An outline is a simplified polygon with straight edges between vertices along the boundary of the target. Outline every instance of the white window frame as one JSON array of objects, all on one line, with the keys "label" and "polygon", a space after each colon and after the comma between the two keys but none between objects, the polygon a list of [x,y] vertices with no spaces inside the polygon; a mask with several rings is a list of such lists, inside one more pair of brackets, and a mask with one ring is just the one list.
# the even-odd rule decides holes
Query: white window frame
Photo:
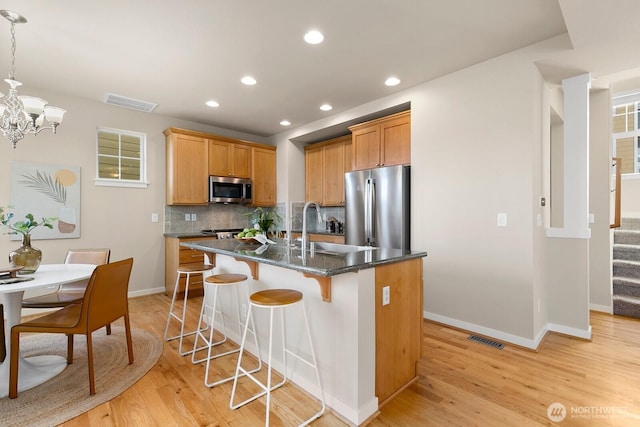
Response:
[{"label": "white window frame", "polygon": [[[96,177],[94,180],[94,185],[99,186],[123,187],[134,188],[147,188],[149,184],[147,180],[147,138],[145,133],[119,129],[102,127],[98,127],[96,130]],[[116,134],[120,136],[133,136],[140,139],[140,180],[132,180],[101,178],[99,176],[99,154],[98,143],[99,138],[98,136],[100,132],[106,132]],[[122,156],[118,156],[119,162],[122,158]]]}]

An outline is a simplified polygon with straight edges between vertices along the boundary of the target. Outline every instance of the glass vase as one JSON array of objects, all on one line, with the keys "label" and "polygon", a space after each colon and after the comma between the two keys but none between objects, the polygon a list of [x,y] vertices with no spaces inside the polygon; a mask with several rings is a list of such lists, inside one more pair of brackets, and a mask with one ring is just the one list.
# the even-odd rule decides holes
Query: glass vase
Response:
[{"label": "glass vase", "polygon": [[35,272],[38,268],[41,262],[42,256],[42,251],[31,246],[30,235],[28,234],[23,236],[22,246],[9,254],[9,260],[11,267],[24,267],[18,272],[21,274],[30,274]]}]

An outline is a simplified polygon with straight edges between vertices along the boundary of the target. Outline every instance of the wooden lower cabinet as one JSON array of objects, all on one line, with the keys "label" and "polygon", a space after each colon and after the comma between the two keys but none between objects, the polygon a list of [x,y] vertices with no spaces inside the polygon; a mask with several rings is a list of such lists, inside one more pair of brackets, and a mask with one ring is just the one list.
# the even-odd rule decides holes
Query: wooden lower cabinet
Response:
[{"label": "wooden lower cabinet", "polygon": [[[417,375],[417,369],[416,365],[421,356],[423,313],[423,298],[422,259],[413,259],[408,261],[384,265],[376,267],[375,276],[376,338],[376,381],[375,390],[380,406],[384,405],[388,399],[392,397],[415,379]],[[389,285],[389,304],[383,305],[383,289]]]},{"label": "wooden lower cabinet", "polygon": [[[178,266],[182,264],[195,264],[204,262],[204,252],[180,246],[180,243],[202,240],[211,240],[213,237],[203,237],[183,238],[165,237],[165,293],[172,296],[175,286]],[[195,274],[190,276],[189,296],[197,296],[203,294],[203,279],[202,274]],[[183,274],[180,279],[178,292],[184,292],[186,278]]]}]

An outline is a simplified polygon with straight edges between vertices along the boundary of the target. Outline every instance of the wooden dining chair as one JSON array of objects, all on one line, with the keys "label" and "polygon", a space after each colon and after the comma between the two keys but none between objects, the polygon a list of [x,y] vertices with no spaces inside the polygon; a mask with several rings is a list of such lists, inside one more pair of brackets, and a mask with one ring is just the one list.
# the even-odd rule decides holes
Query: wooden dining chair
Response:
[{"label": "wooden dining chair", "polygon": [[67,363],[71,364],[73,360],[73,342],[75,334],[85,334],[87,342],[87,352],[89,375],[90,395],[95,395],[95,389],[93,357],[92,332],[123,317],[127,343],[129,364],[133,363],[134,358],[132,346],[127,294],[129,281],[133,263],[133,258],[97,266],[89,280],[83,299],[78,303],[70,304],[60,310],[26,322],[20,323],[11,328],[9,391],[9,398],[16,398],[18,393],[18,361],[20,337],[20,333],[59,333],[67,335]]},{"label": "wooden dining chair", "polygon": [[[29,298],[23,299],[22,304],[22,308],[45,309],[66,307],[67,305],[81,301],[84,295],[88,281],[84,280],[60,285],[56,291],[46,294]],[[108,264],[110,257],[110,249],[106,248],[96,248],[94,249],[71,249],[67,252],[64,263],[67,264],[92,264],[97,265]],[[111,333],[110,325],[107,325],[107,334]]]}]

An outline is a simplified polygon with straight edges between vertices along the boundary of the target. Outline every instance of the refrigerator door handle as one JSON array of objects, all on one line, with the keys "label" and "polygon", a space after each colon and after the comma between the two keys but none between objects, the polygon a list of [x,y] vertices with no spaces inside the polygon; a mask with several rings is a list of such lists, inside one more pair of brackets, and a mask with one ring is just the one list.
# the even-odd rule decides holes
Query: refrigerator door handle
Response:
[{"label": "refrigerator door handle", "polygon": [[375,179],[371,179],[371,190],[370,201],[371,205],[370,216],[370,237],[369,241],[372,245],[376,246],[376,218],[377,206],[376,193],[377,195],[376,187],[376,183]]},{"label": "refrigerator door handle", "polygon": [[366,179],[365,183],[364,206],[364,233],[365,243],[369,242],[371,227],[371,179]]}]

